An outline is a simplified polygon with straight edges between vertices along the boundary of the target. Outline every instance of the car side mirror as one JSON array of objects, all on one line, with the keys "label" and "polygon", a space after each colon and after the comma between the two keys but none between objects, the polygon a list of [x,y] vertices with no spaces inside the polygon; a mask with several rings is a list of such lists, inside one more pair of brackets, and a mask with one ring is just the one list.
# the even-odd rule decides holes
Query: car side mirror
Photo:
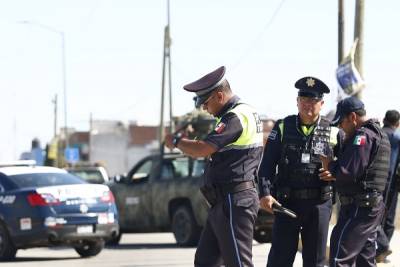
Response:
[{"label": "car side mirror", "polygon": [[113,180],[117,183],[125,183],[127,179],[128,178],[124,175],[120,174],[116,175],[113,177]]}]

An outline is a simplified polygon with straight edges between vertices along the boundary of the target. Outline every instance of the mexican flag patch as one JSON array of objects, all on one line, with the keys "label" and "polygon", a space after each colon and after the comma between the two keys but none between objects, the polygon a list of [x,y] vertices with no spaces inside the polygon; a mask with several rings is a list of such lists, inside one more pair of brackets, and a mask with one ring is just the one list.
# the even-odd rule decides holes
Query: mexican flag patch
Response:
[{"label": "mexican flag patch", "polygon": [[366,141],[366,136],[362,135],[357,135],[354,140],[353,143],[355,145],[356,145],[360,146],[365,145]]},{"label": "mexican flag patch", "polygon": [[225,128],[226,125],[222,122],[218,123],[218,124],[214,130],[219,134],[223,132]]}]

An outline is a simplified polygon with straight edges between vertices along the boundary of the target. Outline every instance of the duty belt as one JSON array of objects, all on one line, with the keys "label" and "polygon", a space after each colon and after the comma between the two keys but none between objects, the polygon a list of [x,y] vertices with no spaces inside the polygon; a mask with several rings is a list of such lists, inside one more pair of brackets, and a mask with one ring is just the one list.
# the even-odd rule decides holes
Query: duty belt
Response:
[{"label": "duty belt", "polygon": [[292,189],[288,187],[283,188],[278,190],[277,194],[277,198],[281,200],[290,199],[308,200],[315,199],[327,200],[332,198],[333,194],[333,190],[332,186],[325,186],[321,188],[316,188],[296,189]]},{"label": "duty belt", "polygon": [[376,207],[378,204],[383,198],[381,194],[377,193],[368,193],[366,194],[361,194],[353,196],[349,196],[341,195],[339,197],[340,202],[342,206],[351,204],[355,204],[356,206],[363,207]]},{"label": "duty belt", "polygon": [[223,194],[235,193],[246,190],[251,189],[256,187],[254,180],[250,180],[252,181],[237,182],[226,184],[215,184],[216,190]]}]

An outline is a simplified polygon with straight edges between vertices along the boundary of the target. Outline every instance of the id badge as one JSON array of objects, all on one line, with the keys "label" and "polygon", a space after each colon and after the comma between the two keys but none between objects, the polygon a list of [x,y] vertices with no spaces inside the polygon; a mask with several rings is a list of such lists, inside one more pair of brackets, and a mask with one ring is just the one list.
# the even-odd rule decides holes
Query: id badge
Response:
[{"label": "id badge", "polygon": [[302,163],[310,163],[310,154],[308,153],[302,153],[301,160]]},{"label": "id badge", "polygon": [[318,141],[315,145],[314,149],[314,153],[317,155],[325,155],[325,143],[319,142]]}]

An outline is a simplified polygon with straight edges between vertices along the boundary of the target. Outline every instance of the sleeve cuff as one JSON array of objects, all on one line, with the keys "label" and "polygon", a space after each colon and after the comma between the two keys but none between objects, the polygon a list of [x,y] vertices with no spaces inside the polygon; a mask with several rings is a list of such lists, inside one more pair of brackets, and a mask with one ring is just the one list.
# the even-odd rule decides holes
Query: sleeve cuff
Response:
[{"label": "sleeve cuff", "polygon": [[259,178],[259,195],[260,199],[262,197],[271,195],[270,190],[269,181],[264,181],[267,179],[263,178]]}]

